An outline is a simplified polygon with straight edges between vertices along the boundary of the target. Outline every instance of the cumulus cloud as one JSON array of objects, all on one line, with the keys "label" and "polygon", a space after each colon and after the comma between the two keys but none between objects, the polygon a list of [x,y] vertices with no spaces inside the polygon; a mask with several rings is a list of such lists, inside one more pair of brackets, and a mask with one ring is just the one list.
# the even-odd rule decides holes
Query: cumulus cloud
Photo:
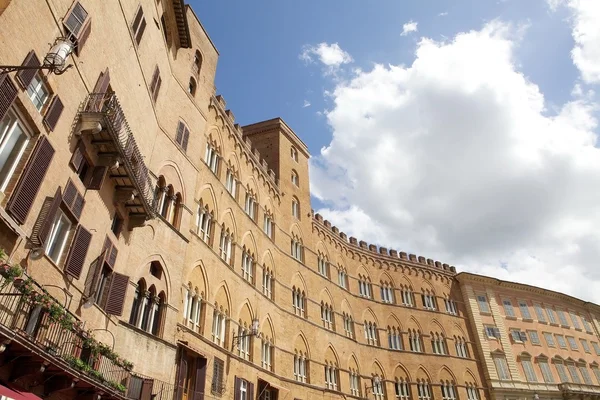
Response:
[{"label": "cumulus cloud", "polygon": [[415,22],[411,20],[412,21],[406,22],[408,23],[403,24],[403,31],[401,34],[401,36],[406,36],[411,33],[416,32],[417,32],[418,28],[418,22]]},{"label": "cumulus cloud", "polygon": [[353,60],[350,54],[341,48],[338,43],[334,43],[330,44],[323,42],[316,45],[305,45],[299,57],[302,60],[308,63],[312,63],[315,62],[315,58],[324,65],[326,74],[331,74],[338,70],[342,65],[351,63]]},{"label": "cumulus cloud", "polygon": [[548,111],[543,93],[535,83],[527,79],[517,67],[514,55],[520,30],[498,21],[492,21],[478,30],[458,34],[452,40],[441,42],[423,37],[417,44],[414,61],[410,66],[376,65],[370,70],[356,71],[349,80],[336,82],[330,96],[333,106],[324,114],[333,132],[332,140],[311,162],[311,190],[325,205],[319,212],[350,235],[391,248],[412,252],[454,264],[460,269],[532,284],[600,302],[600,271],[597,267],[600,251],[600,151],[596,146],[596,106],[585,95],[564,104],[555,112]]},{"label": "cumulus cloud", "polygon": [[308,100],[304,100],[304,102],[302,108],[310,107],[311,105],[311,104]]},{"label": "cumulus cloud", "polygon": [[572,34],[575,44],[571,54],[572,60],[576,67],[580,70],[583,81],[587,83],[600,83],[600,2],[587,0],[547,0],[549,5],[552,10],[556,10],[560,5],[564,5],[568,7],[572,15]]}]

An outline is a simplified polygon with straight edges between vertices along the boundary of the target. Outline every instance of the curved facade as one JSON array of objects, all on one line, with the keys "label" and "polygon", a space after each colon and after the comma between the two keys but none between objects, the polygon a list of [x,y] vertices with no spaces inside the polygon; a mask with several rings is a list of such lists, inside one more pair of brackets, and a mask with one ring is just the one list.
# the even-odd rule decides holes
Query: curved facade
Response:
[{"label": "curved facade", "polygon": [[[481,331],[488,318],[502,318],[485,283],[472,283],[448,264],[364,243],[346,235],[310,209],[308,148],[284,121],[278,118],[241,127],[214,88],[218,53],[194,12],[178,0],[123,0],[112,2],[53,0],[43,6],[13,1],[0,16],[0,37],[12,38],[0,51],[0,57],[6,64],[36,66],[43,60],[49,42],[65,34],[77,45],[71,62],[76,66],[60,76],[28,70],[0,76],[0,126],[6,145],[0,149],[0,243],[10,264],[19,264],[34,281],[31,289],[4,273],[5,292],[0,293],[0,358],[0,389],[11,385],[49,398],[170,400],[363,398],[417,400],[472,400],[501,396],[518,397],[527,391],[542,391],[539,386],[524,386],[514,357],[541,357],[533,348],[518,352],[505,340],[492,349]],[[498,355],[505,355],[514,390],[498,394],[497,387],[506,387],[490,368]],[[483,290],[490,300],[490,315],[479,316],[474,307],[475,292]],[[591,333],[575,332],[577,341],[598,335],[594,318]],[[594,365],[593,355],[581,355],[572,362]],[[36,29],[21,32],[30,15],[35,15]],[[9,360],[26,355],[27,367],[15,367]],[[41,304],[30,292],[48,295]],[[568,354],[543,354],[568,360]],[[108,346],[93,345],[90,335]]]}]

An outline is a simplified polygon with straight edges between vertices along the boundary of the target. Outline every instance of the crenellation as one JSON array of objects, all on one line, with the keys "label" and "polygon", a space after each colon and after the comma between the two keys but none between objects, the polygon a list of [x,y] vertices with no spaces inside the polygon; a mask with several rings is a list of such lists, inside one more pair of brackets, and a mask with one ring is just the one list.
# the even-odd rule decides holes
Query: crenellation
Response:
[{"label": "crenellation", "polygon": [[362,249],[363,248],[367,249],[368,247],[368,246],[367,242],[361,240],[360,242],[359,240],[359,245]]},{"label": "crenellation", "polygon": [[438,269],[442,269],[442,263],[439,261],[435,261],[434,263],[435,267],[440,268]]},{"label": "crenellation", "polygon": [[418,262],[421,264],[426,264],[426,258],[423,256],[418,256]]},{"label": "crenellation", "polygon": [[408,260],[407,254],[408,253],[400,251],[402,252],[399,252],[399,258],[403,260]]},{"label": "crenellation", "polygon": [[415,262],[417,262],[417,256],[414,254],[409,254],[409,260]]},{"label": "crenellation", "polygon": [[235,119],[233,112],[229,109],[226,109],[225,112],[225,113],[232,123],[233,121],[234,123]]},{"label": "crenellation", "polygon": [[315,219],[320,222],[323,222],[323,218],[321,214],[317,213],[314,216]]},{"label": "crenellation", "polygon": [[331,228],[331,222],[327,220],[326,220],[323,222],[326,228]]},{"label": "crenellation", "polygon": [[377,252],[377,246],[373,244],[369,244],[368,246],[369,250],[373,252]]},{"label": "crenellation", "polygon": [[390,251],[389,249],[389,254],[392,258],[393,257],[397,258],[398,256],[398,251],[393,249],[391,249]]},{"label": "crenellation", "polygon": [[427,265],[432,266],[434,265],[434,263],[433,259],[427,259]]},{"label": "crenellation", "polygon": [[339,229],[335,226],[332,226],[331,228],[334,233],[337,234],[339,233]]},{"label": "crenellation", "polygon": [[343,232],[340,232],[339,235],[342,240],[347,241],[348,239],[347,235]]},{"label": "crenellation", "polygon": [[389,255],[388,250],[388,249],[384,247],[380,247],[379,249],[379,253],[383,255]]},{"label": "crenellation", "polygon": [[445,263],[442,264],[444,270],[448,270],[449,269],[449,265]]},{"label": "crenellation", "polygon": [[221,107],[224,109],[226,108],[226,102],[224,98],[221,94],[217,95],[216,94],[216,98]]},{"label": "crenellation", "polygon": [[261,165],[264,169],[268,171],[268,164],[266,160],[264,159],[261,160]]}]

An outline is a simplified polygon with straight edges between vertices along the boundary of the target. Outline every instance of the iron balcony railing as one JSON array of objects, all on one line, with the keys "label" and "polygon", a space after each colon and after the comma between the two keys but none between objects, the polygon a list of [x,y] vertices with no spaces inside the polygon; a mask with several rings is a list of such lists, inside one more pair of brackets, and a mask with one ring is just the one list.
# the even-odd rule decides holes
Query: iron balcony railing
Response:
[{"label": "iron balcony railing", "polygon": [[117,149],[120,155],[128,174],[137,191],[148,218],[154,217],[154,198],[153,187],[148,168],[144,162],[143,158],[116,94],[108,93],[90,93],[87,97],[82,108],[81,113],[101,115],[106,123],[102,125],[107,130]]}]

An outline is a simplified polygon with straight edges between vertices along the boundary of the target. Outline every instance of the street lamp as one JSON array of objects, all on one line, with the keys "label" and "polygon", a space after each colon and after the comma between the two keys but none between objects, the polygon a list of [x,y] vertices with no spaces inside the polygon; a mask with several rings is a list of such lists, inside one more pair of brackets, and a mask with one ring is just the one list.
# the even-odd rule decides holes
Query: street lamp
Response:
[{"label": "street lamp", "polygon": [[255,336],[254,337],[258,336],[259,326],[259,322],[258,318],[254,318],[252,321],[250,332],[242,335],[236,336],[233,337],[232,346],[233,348],[237,344],[239,344],[240,339],[251,336]]},{"label": "street lamp", "polygon": [[71,64],[67,65],[66,64],[68,58],[74,50],[74,45],[68,38],[60,37],[56,39],[54,44],[44,58],[43,65],[33,66],[22,65],[18,66],[10,66],[0,65],[0,75],[22,70],[47,70],[57,75],[62,74],[72,66]]},{"label": "street lamp", "polygon": [[372,392],[374,395],[375,393],[376,392],[372,389],[379,388],[380,388],[381,380],[382,379],[378,376],[380,375],[375,375],[372,380],[372,382],[373,386],[369,387],[368,388],[365,383],[365,387],[365,395],[367,395],[367,392],[370,388]]}]

